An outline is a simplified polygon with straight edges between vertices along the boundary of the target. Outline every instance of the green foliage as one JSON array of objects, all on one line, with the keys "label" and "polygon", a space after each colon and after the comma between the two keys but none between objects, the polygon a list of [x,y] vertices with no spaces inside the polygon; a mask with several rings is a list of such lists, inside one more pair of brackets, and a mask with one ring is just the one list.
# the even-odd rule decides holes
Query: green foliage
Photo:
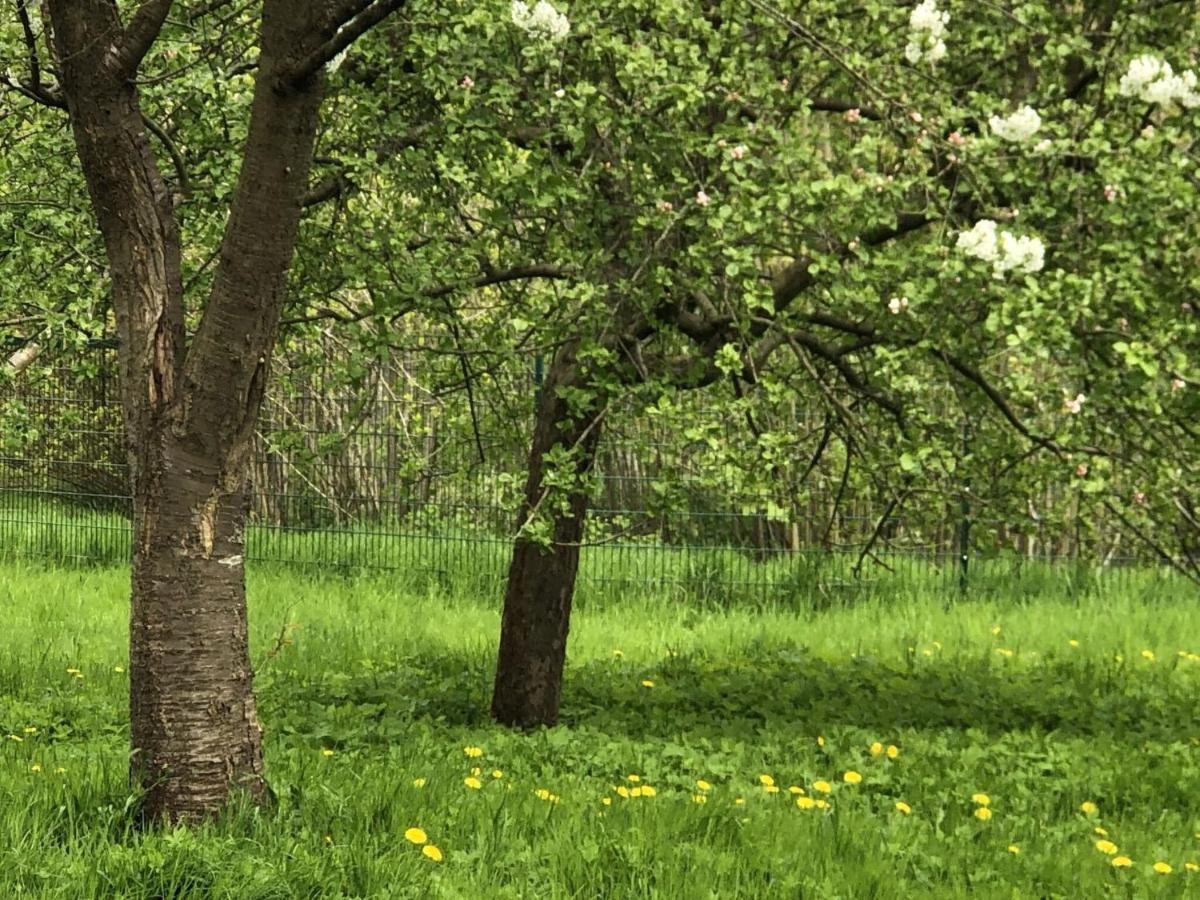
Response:
[{"label": "green foliage", "polygon": [[[614,598],[584,608],[574,625],[561,729],[525,735],[490,726],[485,712],[498,610],[469,594],[398,594],[386,580],[317,580],[274,573],[251,578],[252,646],[277,809],[260,812],[239,807],[204,829],[137,833],[128,825],[126,774],[125,576],[118,571],[72,573],[3,566],[0,575],[8,638],[0,662],[0,889],[5,896],[74,897],[563,897],[601,893],[608,897],[939,896],[1013,896],[1188,896],[1197,882],[1184,863],[1200,861],[1200,773],[1195,756],[1200,659],[1176,655],[1200,650],[1192,603],[1117,596],[1076,605],[1046,597],[1016,605],[1011,597],[948,606],[930,592],[822,612],[708,612],[660,598]],[[798,809],[791,784],[815,797],[821,779],[832,784],[829,811]],[[1094,845],[1100,826],[1134,865],[1119,871]],[[434,864],[403,836],[414,825],[445,853]],[[624,799],[614,789],[648,784],[656,795]],[[978,792],[989,795],[992,819],[974,818]],[[875,741],[900,750],[894,761],[869,751]],[[1174,866],[1170,877],[1150,870],[1158,859]],[[780,793],[767,793],[761,775],[771,775]],[[857,786],[842,780],[851,769],[864,777]],[[481,789],[463,783],[477,766]]]}]

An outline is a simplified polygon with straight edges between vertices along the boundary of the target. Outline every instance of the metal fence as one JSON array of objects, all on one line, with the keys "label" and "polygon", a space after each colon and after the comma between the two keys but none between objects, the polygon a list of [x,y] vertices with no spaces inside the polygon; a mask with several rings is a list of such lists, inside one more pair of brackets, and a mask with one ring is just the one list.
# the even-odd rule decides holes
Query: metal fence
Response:
[{"label": "metal fence", "polygon": [[[769,514],[761,492],[748,491],[735,470],[710,462],[705,446],[681,438],[679,421],[613,414],[608,419],[580,571],[581,594],[657,590],[719,602],[796,600],[826,602],[854,592],[896,590],[901,583],[942,590],[1003,584],[1005,590],[1083,590],[1161,576],[1123,552],[1111,533],[1067,523],[972,519],[973,498],[954,485],[905,502],[838,492],[838,471],[818,471],[786,499],[786,514]],[[348,377],[309,356],[282,359],[260,423],[252,467],[252,501],[247,556],[252,563],[310,566],[323,570],[386,570],[415,587],[495,591],[506,570],[521,491],[536,384],[533,364],[504,373],[473,374],[473,388],[423,369],[419,361],[390,356]],[[0,384],[0,554],[81,563],[115,563],[129,558],[129,506],[114,355],[105,351],[57,360],[56,365]],[[744,429],[697,396],[686,411],[687,422],[705,422],[734,441]]]}]

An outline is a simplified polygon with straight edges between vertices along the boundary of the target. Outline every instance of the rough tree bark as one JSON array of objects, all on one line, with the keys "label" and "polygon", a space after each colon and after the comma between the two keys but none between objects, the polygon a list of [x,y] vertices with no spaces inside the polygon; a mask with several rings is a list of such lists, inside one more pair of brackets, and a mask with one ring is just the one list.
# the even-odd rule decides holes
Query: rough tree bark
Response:
[{"label": "rough tree bark", "polygon": [[180,233],[173,202],[149,144],[135,84],[138,65],[156,39],[170,9],[171,0],[145,0],[123,26],[113,0],[48,0],[61,81],[81,165],[107,249],[118,329],[122,401],[134,496],[134,538],[130,637],[131,775],[144,789],[144,819],[195,820],[214,813],[239,789],[260,800],[267,794],[248,647],[243,554],[245,483],[254,424],[262,401],[308,180],[324,84],[323,63],[400,3],[377,3],[363,28],[337,29],[367,4],[328,0],[264,0],[257,80],[246,147],[210,297],[190,346],[185,336]]},{"label": "rough tree bark", "polygon": [[[524,499],[518,526],[523,524],[534,509],[551,504],[552,544],[546,548],[520,535],[515,542],[507,582],[491,714],[500,724],[527,729],[557,723],[571,608],[589,499],[586,480],[594,465],[601,432],[600,403],[596,401],[580,414],[574,414],[559,391],[582,384],[582,373],[570,346],[560,351],[548,371],[537,410]],[[577,489],[567,491],[565,511],[557,509],[558,497],[546,494],[546,456],[557,448],[573,448]]]}]

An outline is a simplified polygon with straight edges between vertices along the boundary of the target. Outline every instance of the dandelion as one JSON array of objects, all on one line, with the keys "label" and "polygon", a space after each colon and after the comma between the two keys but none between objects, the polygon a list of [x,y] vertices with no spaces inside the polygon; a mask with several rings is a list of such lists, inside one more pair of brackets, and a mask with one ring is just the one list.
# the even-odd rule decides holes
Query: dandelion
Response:
[{"label": "dandelion", "polygon": [[994,636],[1000,636],[1002,629],[1000,625],[994,625],[991,629],[991,634]]},{"label": "dandelion", "polygon": [[554,796],[548,789],[543,788],[535,789],[535,795],[538,799],[550,802]]},{"label": "dandelion", "polygon": [[854,786],[862,782],[862,775],[856,771],[850,770],[844,773],[843,777],[843,781]]},{"label": "dandelion", "polygon": [[743,797],[737,797],[734,801],[734,805],[744,805],[745,801]]},{"label": "dandelion", "polygon": [[1106,839],[1101,839],[1095,843],[1095,848],[1102,853],[1109,855],[1117,854],[1118,848],[1113,842]]},{"label": "dandelion", "polygon": [[884,748],[881,742],[875,741],[870,746],[870,752],[873,757],[877,757],[883,754]]},{"label": "dandelion", "polygon": [[37,727],[32,726],[28,726],[23,729],[24,734],[29,735],[35,735],[38,731]]},{"label": "dandelion", "polygon": [[773,786],[775,782],[772,776],[767,774],[763,774],[759,776],[759,782],[765,787]]},{"label": "dandelion", "polygon": [[888,759],[893,760],[897,759],[900,754],[899,748],[895,745],[889,745],[886,749],[886,755]]},{"label": "dandelion", "polygon": [[709,791],[711,788],[711,784],[701,778],[695,781],[696,786],[700,791],[705,792]]},{"label": "dandelion", "polygon": [[1014,655],[1014,651],[1009,648],[998,648],[996,651],[997,654],[1002,656],[1006,658],[1012,658]]},{"label": "dandelion", "polygon": [[817,745],[822,748],[825,746],[825,740],[822,736],[818,735],[816,739]]},{"label": "dandelion", "polygon": [[692,801],[697,804],[702,804],[706,803],[708,798],[705,794],[700,793],[696,794],[692,794]]},{"label": "dandelion", "polygon": [[1010,854],[1017,855],[1020,853],[1020,847],[1015,844],[1010,844],[1007,849]]},{"label": "dandelion", "polygon": [[1132,866],[1132,861],[1128,856],[1115,856],[1111,861],[1111,865],[1116,868],[1127,868]]},{"label": "dandelion", "polygon": [[501,779],[504,773],[498,769],[493,769],[490,776],[494,779]]},{"label": "dandelion", "polygon": [[123,666],[113,666],[113,671],[116,673],[123,673],[125,670]]},{"label": "dandelion", "polygon": [[1173,872],[1172,866],[1168,863],[1164,861],[1156,861],[1153,865],[1153,869],[1156,873],[1165,875]]},{"label": "dandelion", "polygon": [[903,801],[897,801],[895,804],[895,810],[904,815],[911,815],[912,809],[910,805]]},{"label": "dandelion", "polygon": [[827,800],[821,799],[817,799],[815,802],[815,807],[822,810],[829,809],[830,805]]},{"label": "dandelion", "polygon": [[622,785],[615,788],[616,793],[624,799],[628,799],[630,796],[630,792],[628,788]]},{"label": "dandelion", "polygon": [[1193,862],[1189,861],[1184,864],[1186,870],[1193,873],[1200,872],[1200,864]]},{"label": "dandelion", "polygon": [[1098,813],[1098,808],[1097,804],[1091,801],[1086,801],[1081,804],[1080,809],[1085,815],[1094,815]]},{"label": "dandelion", "polygon": [[816,802],[814,799],[806,796],[801,796],[796,798],[796,804],[798,808],[806,810],[815,808]]},{"label": "dandelion", "polygon": [[993,816],[992,811],[987,807],[980,807],[975,810],[974,815],[976,818],[982,821],[989,821]]},{"label": "dandelion", "polygon": [[427,844],[422,847],[423,855],[435,862],[441,862],[444,858],[441,850],[435,845],[431,844]]},{"label": "dandelion", "polygon": [[610,806],[612,802],[611,797],[606,796],[601,799],[602,804],[606,806]]},{"label": "dandelion", "polygon": [[775,794],[780,792],[780,788],[775,785],[769,785],[763,787],[764,793],[771,794]]},{"label": "dandelion", "polygon": [[805,793],[803,789],[796,785],[791,785],[788,789],[789,793],[797,796],[802,795]]},{"label": "dandelion", "polygon": [[469,788],[475,790],[481,789],[482,783],[478,777],[470,776],[464,779],[464,784]]},{"label": "dandelion", "polygon": [[324,842],[328,845],[332,845],[333,841],[332,835],[326,834],[324,837]]},{"label": "dandelion", "polygon": [[640,786],[638,786],[633,788],[630,792],[631,797],[636,798],[640,798],[643,794],[643,788]]},{"label": "dandelion", "polygon": [[1077,639],[1072,639],[1068,641],[1069,646],[1073,648],[1077,648],[1081,645]]},{"label": "dandelion", "polygon": [[427,834],[423,829],[414,826],[407,829],[404,834],[405,839],[414,844],[418,845],[425,844],[428,840]]},{"label": "dandelion", "polygon": [[989,795],[982,793],[974,793],[971,798],[972,802],[980,806],[990,806],[991,801]]},{"label": "dandelion", "polygon": [[33,764],[31,767],[31,772],[36,773],[40,773],[42,770],[42,766],[39,764]]},{"label": "dandelion", "polygon": [[426,778],[421,777],[414,779],[412,783],[415,788],[423,788],[427,782]]},{"label": "dandelion", "polygon": [[1152,650],[1144,649],[1141,653],[1141,657],[1149,661],[1153,661],[1155,659],[1155,655]]},{"label": "dandelion", "polygon": [[619,649],[613,649],[612,654],[613,658],[619,659],[624,657],[624,653]]},{"label": "dandelion", "polygon": [[469,746],[464,748],[464,754],[470,758],[480,758],[484,753],[483,749],[477,746]]},{"label": "dandelion", "polygon": [[480,767],[475,767],[471,769],[471,775],[477,777],[481,775],[482,771]]},{"label": "dandelion", "polygon": [[636,774],[631,774],[626,776],[626,780],[632,783],[637,783],[641,782],[641,777]]},{"label": "dandelion", "polygon": [[64,774],[68,771],[63,767],[57,767],[55,770],[55,774]]},{"label": "dandelion", "polygon": [[323,756],[327,758],[332,757],[335,753],[334,749],[327,748],[323,748],[321,752]]},{"label": "dandelion", "polygon": [[823,780],[819,780],[814,782],[812,786],[814,790],[824,794],[828,794],[832,792],[832,785],[828,782]]},{"label": "dandelion", "polygon": [[1107,837],[1108,833],[1106,829],[1100,826],[1097,826],[1092,829],[1094,833],[1103,837]]},{"label": "dandelion", "polygon": [[642,796],[647,797],[652,797],[656,796],[657,792],[655,788],[649,785],[645,785],[641,787],[642,792]]},{"label": "dandelion", "polygon": [[641,685],[645,688],[649,689],[655,687],[655,681],[647,679],[646,680],[642,680]]}]

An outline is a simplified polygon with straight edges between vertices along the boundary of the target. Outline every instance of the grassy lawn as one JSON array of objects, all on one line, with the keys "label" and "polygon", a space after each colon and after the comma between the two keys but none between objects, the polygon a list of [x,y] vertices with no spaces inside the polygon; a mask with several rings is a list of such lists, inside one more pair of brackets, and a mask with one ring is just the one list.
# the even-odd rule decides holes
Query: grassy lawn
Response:
[{"label": "grassy lawn", "polygon": [[[1069,599],[1053,594],[961,600],[917,588],[818,611],[703,607],[645,595],[584,601],[575,620],[561,729],[528,736],[491,726],[486,711],[499,618],[496,598],[390,587],[387,579],[338,580],[259,570],[251,576],[251,619],[270,778],[279,800],[272,811],[238,810],[206,829],[139,834],[128,829],[126,689],[127,574],[120,570],[49,570],[15,563],[0,565],[0,897],[461,897],[465,898],[730,897],[1200,897],[1200,613],[1194,596],[1142,588]],[[437,862],[404,835],[415,827],[441,852]]]}]

